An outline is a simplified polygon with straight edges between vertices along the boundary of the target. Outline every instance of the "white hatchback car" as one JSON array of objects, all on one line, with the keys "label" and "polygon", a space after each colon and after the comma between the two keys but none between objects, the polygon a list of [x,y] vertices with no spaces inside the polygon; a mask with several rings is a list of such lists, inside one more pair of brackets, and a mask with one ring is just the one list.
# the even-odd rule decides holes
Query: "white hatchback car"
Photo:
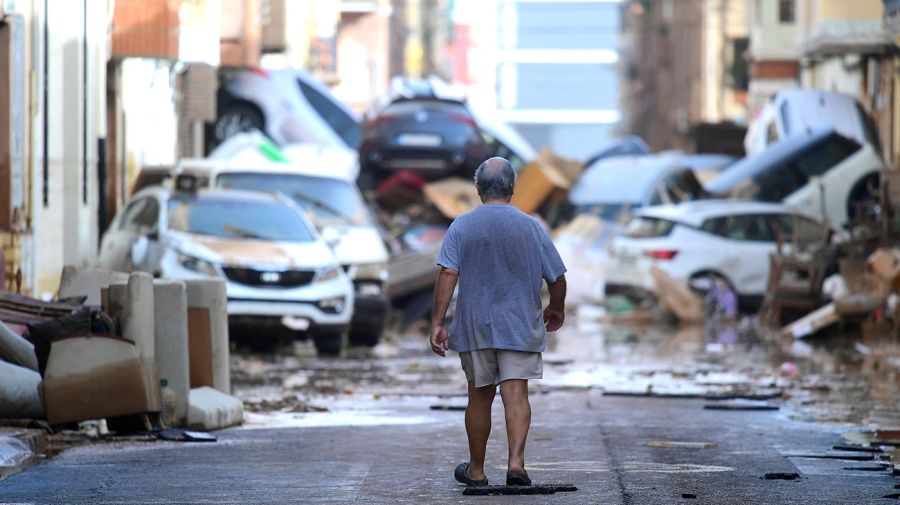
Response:
[{"label": "white hatchback car", "polygon": [[786,237],[799,236],[811,239],[827,237],[830,232],[820,221],[808,214],[783,204],[714,200],[705,200],[672,205],[647,207],[637,211],[623,234],[613,239],[610,245],[610,260],[605,289],[607,294],[649,292],[654,288],[654,282],[650,272],[652,266],[656,266],[673,278],[695,286],[703,285],[700,279],[720,278],[736,293],[742,305],[748,307],[757,305],[765,292],[769,270],[770,255],[776,250],[776,230]]},{"label": "white hatchback car", "polygon": [[320,354],[336,354],[342,349],[353,311],[354,299],[353,284],[336,261],[329,247],[296,204],[286,197],[248,191],[225,191],[173,192],[163,187],[150,187],[137,193],[112,223],[102,240],[99,262],[101,267],[121,271],[146,271],[163,278],[182,279],[218,277],[226,280],[229,322],[239,324],[269,324],[311,335]]}]

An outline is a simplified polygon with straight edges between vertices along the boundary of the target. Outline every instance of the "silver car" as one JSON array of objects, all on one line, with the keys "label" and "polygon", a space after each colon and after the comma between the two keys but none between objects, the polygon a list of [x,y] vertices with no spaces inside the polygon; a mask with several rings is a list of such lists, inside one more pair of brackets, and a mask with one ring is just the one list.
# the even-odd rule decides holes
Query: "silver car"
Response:
[{"label": "silver car", "polygon": [[354,110],[335,98],[327,87],[305,72],[294,70],[271,71],[263,69],[237,71],[226,79],[218,94],[217,117],[212,129],[212,143],[217,144],[237,133],[258,130],[263,132],[279,145],[286,145],[298,143],[313,143],[318,145],[356,149],[361,137],[360,118]]}]

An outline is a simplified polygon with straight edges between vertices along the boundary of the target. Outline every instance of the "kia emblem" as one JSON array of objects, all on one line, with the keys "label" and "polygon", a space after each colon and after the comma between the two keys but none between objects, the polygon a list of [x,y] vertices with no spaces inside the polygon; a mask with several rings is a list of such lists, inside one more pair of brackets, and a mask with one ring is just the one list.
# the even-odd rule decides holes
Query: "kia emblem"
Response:
[{"label": "kia emblem", "polygon": [[269,283],[278,283],[281,279],[282,275],[278,272],[263,272],[259,275],[262,282]]}]

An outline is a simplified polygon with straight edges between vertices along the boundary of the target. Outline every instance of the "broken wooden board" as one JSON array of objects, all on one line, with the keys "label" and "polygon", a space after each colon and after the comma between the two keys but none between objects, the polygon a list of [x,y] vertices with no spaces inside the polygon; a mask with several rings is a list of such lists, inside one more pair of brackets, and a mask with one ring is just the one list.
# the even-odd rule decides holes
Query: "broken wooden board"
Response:
[{"label": "broken wooden board", "polygon": [[784,336],[790,336],[794,338],[802,338],[811,335],[824,328],[838,322],[840,317],[836,310],[834,303],[830,303],[785,326],[780,333]]},{"label": "broken wooden board", "polygon": [[472,496],[487,496],[510,495],[535,495],[554,494],[558,492],[573,492],[578,490],[577,487],[571,484],[536,484],[529,486],[505,486],[501,485],[491,486],[469,486],[463,491],[463,495]]},{"label": "broken wooden board", "polygon": [[691,291],[686,283],[678,282],[656,266],[652,266],[650,272],[654,282],[654,290],[662,305],[668,310],[677,316],[679,320],[689,323],[698,323],[704,320],[703,302],[699,296]]},{"label": "broken wooden board", "polygon": [[429,201],[447,218],[452,220],[480,205],[481,201],[474,184],[471,180],[455,177],[433,182],[425,185],[423,191]]}]

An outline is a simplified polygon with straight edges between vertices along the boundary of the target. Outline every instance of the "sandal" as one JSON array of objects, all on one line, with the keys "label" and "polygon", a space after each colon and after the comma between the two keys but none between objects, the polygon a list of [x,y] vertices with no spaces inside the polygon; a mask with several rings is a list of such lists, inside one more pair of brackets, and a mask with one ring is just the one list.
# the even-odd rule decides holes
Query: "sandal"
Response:
[{"label": "sandal", "polygon": [[506,476],[506,486],[531,486],[532,482],[528,475],[526,471],[520,471],[508,470]]},{"label": "sandal", "polygon": [[454,474],[455,480],[468,486],[480,487],[489,485],[487,477],[480,480],[475,480],[468,477],[467,472],[470,463],[466,462],[467,463],[462,463],[456,467]]}]

